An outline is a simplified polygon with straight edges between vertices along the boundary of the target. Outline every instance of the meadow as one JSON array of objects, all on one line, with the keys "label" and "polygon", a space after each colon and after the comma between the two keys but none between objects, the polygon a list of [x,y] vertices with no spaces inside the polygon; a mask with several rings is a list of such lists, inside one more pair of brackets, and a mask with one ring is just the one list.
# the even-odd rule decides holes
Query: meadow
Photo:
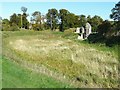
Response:
[{"label": "meadow", "polygon": [[105,45],[101,44],[89,44],[88,42],[84,41],[77,40],[77,35],[72,31],[74,30],[70,29],[63,32],[59,32],[47,30],[41,31],[34,31],[30,30],[24,31],[23,30],[19,31],[3,31],[2,34],[2,87],[5,88],[22,87],[41,88],[89,88],[87,87],[96,88],[117,88],[119,84],[118,81],[118,50],[117,46],[113,47],[106,47]]}]

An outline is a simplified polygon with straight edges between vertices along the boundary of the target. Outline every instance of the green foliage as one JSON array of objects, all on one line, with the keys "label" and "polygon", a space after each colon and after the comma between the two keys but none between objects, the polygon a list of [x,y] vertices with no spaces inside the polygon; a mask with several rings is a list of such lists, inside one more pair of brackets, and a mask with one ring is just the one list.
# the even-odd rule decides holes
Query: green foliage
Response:
[{"label": "green foliage", "polygon": [[106,20],[107,21],[103,21],[102,24],[99,25],[97,30],[99,34],[105,35],[105,34],[111,30],[111,26],[112,27],[110,22]]},{"label": "green foliage", "polygon": [[6,24],[7,25],[11,24],[9,23],[11,22],[7,19],[3,19],[2,21],[2,25]]},{"label": "green foliage", "polygon": [[17,63],[12,61],[13,60],[9,60],[4,57],[2,59],[2,77],[3,75],[2,80],[2,88],[59,88],[70,87],[70,86],[64,83],[58,81],[45,75],[37,73],[28,69],[26,69],[22,67],[18,64]]},{"label": "green foliage", "polygon": [[67,22],[67,16],[70,12],[68,10],[64,9],[60,9],[59,12],[59,19],[61,20],[60,27],[60,31],[64,32],[65,28],[66,30]]},{"label": "green foliage", "polygon": [[[10,24],[12,26],[13,23],[15,23],[20,28],[22,27],[22,28],[28,29],[29,26],[29,23],[27,19],[27,14],[26,13],[23,13],[22,17],[21,14],[19,14],[18,15],[14,13],[13,15],[10,16]],[[23,19],[21,20],[21,19]],[[22,21],[22,22],[21,22]],[[22,26],[21,25],[22,25]]]},{"label": "green foliage", "polygon": [[112,12],[112,14],[110,14],[110,18],[112,18],[112,19],[120,21],[120,1],[114,6],[116,7],[111,10]]},{"label": "green foliage", "polygon": [[2,22],[2,31],[8,31],[10,27],[10,21],[7,19],[3,19]]},{"label": "green foliage", "polygon": [[67,29],[72,28],[80,26],[79,18],[80,17],[74,14],[69,12],[68,10],[64,9],[60,9],[59,12],[59,19],[61,20],[59,29],[61,29],[59,30],[63,32],[66,28]]},{"label": "green foliage", "polygon": [[33,29],[34,30],[38,31],[42,30],[42,28],[40,24],[34,24],[32,25]]},{"label": "green foliage", "polygon": [[120,36],[112,36],[106,40],[106,46],[112,47],[112,46],[116,45],[120,45]]},{"label": "green foliage", "polygon": [[2,27],[2,31],[19,31],[19,27],[14,23],[13,22],[11,26],[9,25],[3,24]]},{"label": "green foliage", "polygon": [[47,20],[47,24],[49,27],[50,28],[52,29],[50,30],[56,29],[58,24],[58,11],[57,10],[53,8],[54,9],[49,9],[47,15],[46,13]]},{"label": "green foliage", "polygon": [[14,14],[10,16],[10,24],[11,26],[13,22],[14,23],[18,24],[19,20],[15,12]]},{"label": "green foliage", "polygon": [[89,44],[90,43],[104,43],[106,39],[105,38],[102,34],[96,33],[92,33],[94,34],[90,34],[88,37]]},{"label": "green foliage", "polygon": [[41,24],[41,12],[37,11],[36,11],[32,14],[33,18],[33,22],[34,20],[36,24]]},{"label": "green foliage", "polygon": [[[89,20],[89,21],[92,27],[92,31],[95,32],[97,32],[98,27],[101,23],[102,25],[103,19],[99,16],[96,15]],[[91,21],[90,22],[90,20],[91,20]]]},{"label": "green foliage", "polygon": [[27,19],[27,14],[25,13],[23,13],[22,18],[22,28],[28,29],[29,27],[29,23]]},{"label": "green foliage", "polygon": [[87,22],[86,17],[85,15],[80,15],[79,19],[80,17],[80,23],[79,21],[80,25],[79,27],[84,26],[85,26],[86,22]]},{"label": "green foliage", "polygon": [[88,41],[92,43],[97,43],[95,42],[103,43],[107,46],[111,46],[109,47],[116,45],[118,45],[120,42],[119,37],[120,39],[120,32],[119,34],[120,30],[120,20],[119,22],[120,18],[120,14],[119,16],[120,12],[119,14],[120,10],[120,2],[119,2],[114,6],[116,7],[112,9],[112,14],[110,14],[110,17],[115,20],[117,21],[109,21],[107,20],[103,21],[100,17],[96,16],[95,15],[92,19],[89,15],[88,19],[89,17],[89,21],[93,27],[94,30],[95,28],[94,32],[96,29],[98,33],[96,34],[92,34],[88,37]]},{"label": "green foliage", "polygon": [[12,23],[12,26],[8,28],[8,31],[19,31],[19,27],[14,23]]}]

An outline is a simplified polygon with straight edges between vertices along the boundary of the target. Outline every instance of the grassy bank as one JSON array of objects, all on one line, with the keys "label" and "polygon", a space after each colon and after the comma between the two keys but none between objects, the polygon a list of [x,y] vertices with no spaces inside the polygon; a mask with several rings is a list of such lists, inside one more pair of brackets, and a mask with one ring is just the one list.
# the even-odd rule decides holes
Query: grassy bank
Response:
[{"label": "grassy bank", "polygon": [[[76,87],[117,87],[118,85],[118,61],[117,48],[112,48],[106,47],[103,45],[95,44],[89,44],[86,42],[81,41],[77,40],[77,35],[72,32],[72,29],[71,31],[59,32],[52,32],[47,30],[45,31],[23,31],[7,32],[3,32],[3,56],[7,57],[10,60],[9,63],[12,61],[16,62],[14,65],[18,64],[16,68],[20,68],[22,67],[24,68],[23,72],[21,69],[19,72],[24,75],[20,75],[22,79],[24,77],[25,81],[29,80],[28,76],[31,77],[35,77],[37,78],[32,79],[36,86],[30,84],[28,86],[24,81],[20,81],[21,79],[14,84],[18,85],[15,87],[37,87],[37,86],[42,87],[38,84],[36,85],[37,82],[40,82],[41,79],[37,79],[43,76],[38,77],[37,76],[41,75],[42,74],[47,76],[50,83],[52,83],[52,86],[48,85],[47,81],[45,81],[44,86],[47,87],[53,87],[51,86],[60,87],[66,87],[66,85],[62,84],[54,84],[58,81],[67,83],[68,85],[67,87],[71,86]],[[6,68],[14,66],[12,64],[8,65],[4,65],[8,63],[3,63],[4,68],[3,75],[3,86],[5,87],[9,87],[13,85],[9,85],[9,79],[7,75],[11,74],[13,80],[15,79],[14,72],[11,71],[14,70],[15,72],[14,67],[13,67],[9,73],[5,73],[8,71],[7,70]],[[28,71],[27,75],[24,70],[29,70],[35,73],[31,75],[29,71]],[[19,82],[24,82],[20,85]],[[41,82],[40,85],[43,85],[43,82]],[[21,67],[18,66],[20,65]],[[52,80],[50,79],[53,78]]]},{"label": "grassy bank", "polygon": [[3,77],[2,84],[3,82],[2,87],[5,88],[61,88],[70,87],[70,86],[64,83],[58,81],[43,74],[37,73],[35,72],[22,67],[17,63],[12,61],[13,60],[9,60],[5,58],[3,58],[3,63],[2,61],[3,66],[3,70],[2,71],[3,75],[2,79]]}]

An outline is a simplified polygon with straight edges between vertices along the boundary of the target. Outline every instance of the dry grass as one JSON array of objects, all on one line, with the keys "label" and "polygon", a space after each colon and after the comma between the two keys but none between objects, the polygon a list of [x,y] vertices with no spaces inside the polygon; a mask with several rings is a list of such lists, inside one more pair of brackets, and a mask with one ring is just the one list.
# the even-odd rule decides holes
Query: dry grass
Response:
[{"label": "dry grass", "polygon": [[[28,67],[25,63],[24,67],[25,66],[28,68],[37,71],[41,71],[40,68],[40,66],[44,65],[44,69],[41,70],[44,71],[46,70],[47,75],[53,76],[54,78],[68,82],[77,87],[117,87],[118,83],[118,61],[116,57],[110,51],[106,52],[98,50],[95,48],[88,46],[90,45],[79,44],[70,39],[65,39],[60,36],[62,35],[58,35],[50,33],[52,32],[46,32],[48,33],[41,32],[45,34],[31,36],[27,35],[28,36],[22,36],[14,38],[9,38],[5,39],[8,40],[7,45],[8,43],[7,48],[11,48],[9,49],[14,51],[13,52],[12,54],[14,54],[22,60],[24,60],[33,64],[28,65]],[[31,66],[33,66],[33,68],[29,68]],[[38,68],[34,68],[34,67],[38,66]]]}]

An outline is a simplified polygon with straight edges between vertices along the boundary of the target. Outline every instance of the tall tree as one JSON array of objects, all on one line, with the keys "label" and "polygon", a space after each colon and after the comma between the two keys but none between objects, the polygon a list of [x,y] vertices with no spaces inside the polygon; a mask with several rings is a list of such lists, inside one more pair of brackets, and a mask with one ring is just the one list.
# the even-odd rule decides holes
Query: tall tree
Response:
[{"label": "tall tree", "polygon": [[22,27],[26,27],[27,26],[23,26],[23,17],[26,18],[27,16],[26,11],[27,13],[27,8],[25,7],[21,7],[21,11],[23,12],[23,15],[21,15],[21,29]]},{"label": "tall tree", "polygon": [[33,24],[33,29],[38,30],[42,29],[41,26],[41,22],[42,18],[41,13],[42,12],[36,11],[31,15],[33,16],[32,20]]},{"label": "tall tree", "polygon": [[56,29],[57,28],[58,20],[58,12],[54,7],[53,9],[49,9],[47,15],[46,13],[47,20],[47,24],[50,26],[51,30]]},{"label": "tall tree", "polygon": [[105,36],[107,32],[109,32],[111,29],[111,25],[110,21],[106,20],[102,22],[103,23],[99,25],[98,28],[98,33]]},{"label": "tall tree", "polygon": [[87,20],[85,15],[80,15],[80,26],[85,26],[85,25],[87,21]]},{"label": "tall tree", "polygon": [[110,14],[110,18],[114,20],[114,26],[113,24],[116,34],[117,32],[120,37],[120,35],[119,31],[120,33],[120,0],[111,11],[112,11],[112,14]]},{"label": "tall tree", "polygon": [[62,33],[65,29],[67,22],[67,17],[69,13],[70,15],[70,12],[68,10],[64,9],[60,9],[59,12],[59,18],[61,22],[60,25],[60,31],[62,31]]},{"label": "tall tree", "polygon": [[90,24],[91,24],[93,29],[91,29],[95,32],[97,32],[97,29],[100,24],[102,24],[103,20],[100,16],[95,15],[95,16],[91,18],[91,20]]},{"label": "tall tree", "polygon": [[22,18],[21,14],[16,15],[18,16],[18,24],[17,24],[20,29],[22,27],[21,22],[21,16]]},{"label": "tall tree", "polygon": [[27,16],[29,16],[25,13],[23,13],[22,18],[22,23],[23,21],[22,26],[23,28],[28,29],[29,25],[29,23],[27,19]]},{"label": "tall tree", "polygon": [[112,18],[112,19],[120,21],[120,0],[111,11],[112,11],[112,14],[110,14],[110,18]]},{"label": "tall tree", "polygon": [[75,14],[71,13],[69,13],[66,18],[66,22],[68,23],[66,23],[68,28],[72,28],[75,27],[76,22],[76,18]]},{"label": "tall tree", "polygon": [[42,12],[36,11],[31,15],[33,16],[33,20],[34,20],[37,25],[38,23],[41,24],[41,13]]},{"label": "tall tree", "polygon": [[74,25],[75,29],[77,27],[80,27],[80,17],[77,15],[75,15],[74,18],[75,18]]},{"label": "tall tree", "polygon": [[19,22],[17,21],[19,21],[16,13],[14,13],[14,14],[10,16],[10,25],[14,24],[12,23],[16,24]]}]

